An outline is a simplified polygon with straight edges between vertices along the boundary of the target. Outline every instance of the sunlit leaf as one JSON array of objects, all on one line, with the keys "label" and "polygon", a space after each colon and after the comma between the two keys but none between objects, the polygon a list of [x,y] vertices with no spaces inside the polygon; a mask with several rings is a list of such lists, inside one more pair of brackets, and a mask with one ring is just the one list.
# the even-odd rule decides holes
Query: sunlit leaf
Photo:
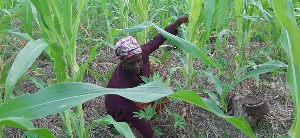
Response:
[{"label": "sunlit leaf", "polygon": [[215,65],[213,61],[207,56],[205,52],[200,49],[199,47],[194,44],[179,37],[169,33],[162,29],[156,25],[148,21],[139,25],[129,28],[119,30],[129,33],[135,33],[141,31],[146,28],[150,26],[155,26],[158,31],[169,41],[177,47],[186,52],[187,53],[191,54],[192,56],[197,58],[201,60],[208,65],[215,67]]},{"label": "sunlit leaf", "polygon": [[36,41],[34,40],[29,41],[25,47],[20,51],[15,60],[9,72],[5,85],[5,99],[3,100],[7,101],[9,98],[18,80],[27,70],[41,53],[48,45],[45,41],[40,39]]},{"label": "sunlit leaf", "polygon": [[125,89],[120,89],[106,88],[98,86],[93,84],[76,82],[71,83],[61,83],[52,85],[41,90],[33,94],[26,94],[13,99],[0,105],[0,118],[13,117],[24,117],[32,119],[43,117],[64,111],[73,107],[81,104],[93,98],[107,94],[116,94],[137,102],[150,102],[166,96],[172,93],[172,90],[165,85],[160,82],[152,82],[138,87]]},{"label": "sunlit leaf", "polygon": [[33,22],[33,16],[31,6],[29,2],[27,1],[29,0],[23,0],[22,4],[23,14],[23,27],[27,28],[26,29],[27,34],[30,36],[32,36],[32,31],[33,25],[32,20]]},{"label": "sunlit leaf", "polygon": [[11,27],[6,27],[6,30],[13,35],[18,38],[23,40],[28,41],[32,40],[32,38],[26,33],[21,33],[17,28]]},{"label": "sunlit leaf", "polygon": [[[225,96],[229,93],[229,91],[233,88],[238,84],[248,78],[255,77],[258,75],[266,73],[272,71],[281,67],[286,67],[286,65],[279,61],[273,60],[263,64],[257,65],[258,68],[254,69],[246,74],[246,75],[236,78],[232,83],[224,88],[222,93],[221,96],[221,103],[225,102],[224,101]],[[245,69],[244,67],[243,69]]]},{"label": "sunlit leaf", "polygon": [[128,138],[133,138],[135,137],[130,128],[128,124],[124,122],[117,122],[109,115],[107,115],[107,116],[101,119],[94,121],[97,123],[105,125],[108,125],[112,124],[117,131],[125,137]]},{"label": "sunlit leaf", "polygon": [[220,110],[218,106],[214,100],[207,99],[203,99],[198,95],[194,92],[190,91],[184,91],[180,92],[177,92],[170,95],[168,96],[170,97],[184,101],[191,103],[200,107],[215,114],[216,115],[224,119],[230,123],[234,126],[242,131],[247,135],[252,138],[254,137],[254,135],[250,126],[244,118],[240,117],[227,116]]},{"label": "sunlit leaf", "polygon": [[50,138],[54,138],[54,136],[50,130],[49,129],[41,128],[35,128],[29,119],[22,117],[9,117],[7,118],[1,118],[0,121],[0,126],[7,126],[11,127],[18,128],[25,130],[27,130],[36,134],[40,136],[41,137]]}]

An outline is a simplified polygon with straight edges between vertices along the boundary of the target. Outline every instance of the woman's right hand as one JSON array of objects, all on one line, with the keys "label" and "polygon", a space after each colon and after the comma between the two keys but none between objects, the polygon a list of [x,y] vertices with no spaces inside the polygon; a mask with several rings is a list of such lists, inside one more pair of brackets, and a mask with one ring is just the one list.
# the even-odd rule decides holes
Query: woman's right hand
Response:
[{"label": "woman's right hand", "polygon": [[188,23],[189,22],[188,18],[190,17],[186,14],[183,15],[177,19],[174,23],[174,27],[177,28],[183,23]]}]

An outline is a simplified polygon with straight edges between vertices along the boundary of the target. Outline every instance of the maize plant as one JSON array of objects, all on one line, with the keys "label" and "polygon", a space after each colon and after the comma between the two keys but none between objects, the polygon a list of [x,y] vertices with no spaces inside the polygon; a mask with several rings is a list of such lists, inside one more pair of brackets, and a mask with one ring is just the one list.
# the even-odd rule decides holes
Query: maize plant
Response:
[{"label": "maize plant", "polygon": [[[0,93],[1,97],[0,108],[0,137],[6,137],[4,126],[12,127],[24,130],[27,134],[34,134],[40,137],[57,137],[49,128],[36,128],[31,120],[59,113],[65,127],[68,137],[89,137],[90,130],[95,128],[96,124],[113,125],[119,133],[125,137],[135,137],[128,124],[123,122],[116,122],[110,115],[94,120],[86,126],[82,104],[91,99],[108,94],[117,94],[136,102],[151,102],[166,96],[173,99],[186,102],[201,108],[225,120],[249,137],[254,138],[256,133],[244,118],[239,116],[232,116],[228,114],[228,104],[225,99],[232,90],[246,79],[255,78],[257,84],[262,81],[260,75],[270,72],[274,74],[281,73],[287,76],[286,83],[289,89],[293,102],[294,111],[290,118],[293,122],[288,133],[290,137],[300,138],[300,112],[299,108],[300,72],[300,58],[296,54],[300,51],[299,8],[300,3],[296,0],[144,0],[118,0],[112,1],[102,0],[0,0]],[[99,49],[104,47],[113,51],[116,40],[126,35],[134,35],[141,45],[152,39],[156,33],[160,33],[168,40],[168,44],[177,48],[166,51],[162,50],[162,59],[151,57],[162,64],[173,54],[181,60],[182,64],[171,68],[168,73],[170,80],[176,80],[172,76],[179,70],[183,78],[182,89],[173,89],[161,82],[155,81],[134,88],[122,89],[111,89],[89,83],[83,83],[87,71],[104,84],[107,84],[106,76],[109,80],[109,75],[100,75],[89,66],[94,59],[102,59],[101,55],[108,54]],[[36,62],[41,55],[45,57],[53,69],[55,77],[46,83],[41,79],[31,75],[30,71],[36,69]],[[180,27],[180,36],[175,36],[161,29],[183,14],[189,14],[189,23]],[[255,54],[251,49],[257,38],[265,43],[259,43],[258,49],[262,47],[268,50],[270,56],[261,62],[252,61]],[[39,90],[30,94],[19,89],[18,84],[27,79],[34,84]],[[206,97],[200,96],[203,91],[203,86],[196,87],[196,80],[202,80],[202,76],[206,78],[211,87]],[[233,66],[226,66],[219,60],[225,56],[231,56],[223,61],[237,63]],[[88,55],[84,59],[77,61],[82,49],[88,50]],[[179,114],[169,111],[176,119],[180,118]],[[284,51],[285,55],[280,55],[280,50]],[[193,128],[187,126],[188,132]],[[74,112],[73,107],[77,107]]]}]

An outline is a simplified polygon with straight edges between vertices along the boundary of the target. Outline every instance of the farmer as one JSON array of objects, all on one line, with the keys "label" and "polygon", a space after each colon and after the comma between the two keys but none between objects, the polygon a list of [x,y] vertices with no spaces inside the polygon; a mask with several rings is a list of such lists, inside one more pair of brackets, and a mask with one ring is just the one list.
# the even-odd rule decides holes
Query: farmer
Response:
[{"label": "farmer", "polygon": [[[150,77],[150,70],[149,55],[161,45],[166,40],[161,34],[157,34],[149,43],[140,46],[135,38],[131,36],[126,37],[120,40],[116,43],[115,54],[120,60],[119,64],[113,73],[108,83],[108,88],[132,88],[137,86],[144,81],[139,76]],[[105,96],[105,105],[107,109],[107,113],[113,117],[116,121],[121,122],[128,122],[140,132],[144,137],[148,138],[152,138],[159,137],[153,130],[149,124],[143,119],[140,120],[138,117],[134,117],[134,112],[138,112],[136,104],[132,101],[123,97],[116,95],[111,94]],[[167,26],[164,30],[170,33],[175,35],[179,34],[177,28],[183,23],[188,23],[188,15],[183,15],[173,23]]]}]

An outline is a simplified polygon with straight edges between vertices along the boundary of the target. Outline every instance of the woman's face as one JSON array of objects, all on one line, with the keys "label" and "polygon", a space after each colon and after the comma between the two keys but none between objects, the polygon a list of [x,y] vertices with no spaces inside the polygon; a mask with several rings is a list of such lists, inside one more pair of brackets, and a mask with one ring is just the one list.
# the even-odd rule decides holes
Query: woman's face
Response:
[{"label": "woman's face", "polygon": [[140,74],[142,67],[143,63],[142,56],[141,54],[137,54],[133,56],[124,61],[123,62],[124,67],[128,70],[133,74],[135,75]]}]

